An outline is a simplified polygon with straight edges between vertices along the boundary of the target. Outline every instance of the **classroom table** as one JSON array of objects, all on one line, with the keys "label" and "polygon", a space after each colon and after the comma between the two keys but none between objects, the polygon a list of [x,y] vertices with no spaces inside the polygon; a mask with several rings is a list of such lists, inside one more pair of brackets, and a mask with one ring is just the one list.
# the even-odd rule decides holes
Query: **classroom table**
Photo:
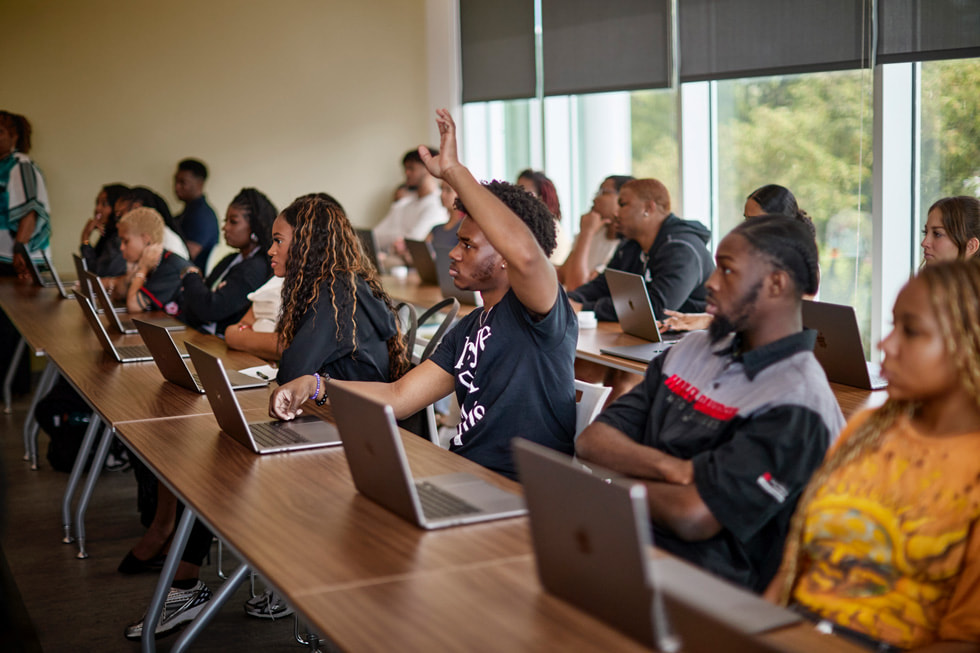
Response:
[{"label": "classroom table", "polygon": [[[444,297],[439,287],[435,285],[423,284],[415,271],[411,270],[406,277],[398,277],[391,275],[381,275],[381,281],[382,285],[391,298],[397,302],[405,302],[424,310],[440,302]],[[462,317],[479,308],[472,305],[460,303],[458,316]]]}]

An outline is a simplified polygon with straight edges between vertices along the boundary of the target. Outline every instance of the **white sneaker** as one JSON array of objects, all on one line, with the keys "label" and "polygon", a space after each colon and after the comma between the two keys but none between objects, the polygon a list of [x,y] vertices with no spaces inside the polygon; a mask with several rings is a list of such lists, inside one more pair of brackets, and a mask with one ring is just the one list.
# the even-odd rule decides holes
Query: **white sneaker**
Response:
[{"label": "white sneaker", "polygon": [[[199,579],[192,589],[185,590],[173,587],[169,590],[161,617],[153,635],[158,638],[170,634],[182,625],[191,621],[205,608],[212,597],[212,591]],[[143,631],[143,618],[127,627],[125,631],[125,637],[131,640],[140,641]]]}]

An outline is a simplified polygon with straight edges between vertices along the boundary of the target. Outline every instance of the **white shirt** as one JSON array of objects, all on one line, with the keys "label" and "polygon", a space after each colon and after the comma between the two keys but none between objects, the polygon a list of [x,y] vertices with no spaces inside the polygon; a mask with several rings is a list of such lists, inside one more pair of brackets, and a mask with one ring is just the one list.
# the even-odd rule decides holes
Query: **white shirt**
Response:
[{"label": "white shirt", "polygon": [[398,239],[424,240],[433,227],[447,222],[447,213],[441,202],[441,194],[436,191],[422,197],[412,194],[406,195],[393,203],[385,217],[375,226],[374,232],[380,251],[389,252]]}]

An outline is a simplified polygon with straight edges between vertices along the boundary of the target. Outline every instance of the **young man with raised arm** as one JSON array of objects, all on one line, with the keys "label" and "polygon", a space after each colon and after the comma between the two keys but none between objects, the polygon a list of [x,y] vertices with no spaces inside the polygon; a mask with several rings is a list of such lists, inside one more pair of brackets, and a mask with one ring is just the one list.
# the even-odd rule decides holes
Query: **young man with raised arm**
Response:
[{"label": "young man with raised arm", "polygon": [[646,481],[656,545],[756,592],[761,592],[775,574],[796,501],[845,421],[813,350],[817,333],[802,328],[801,295],[817,292],[817,249],[812,236],[800,223],[786,217],[764,216],[743,222],[721,241],[716,255],[717,267],[707,282],[707,312],[714,316],[708,332],[694,332],[652,361],[642,382],[604,411],[575,441],[579,458]]},{"label": "young man with raised arm", "polygon": [[[455,124],[447,111],[439,110],[436,117],[441,139],[438,158],[421,146],[420,155],[430,173],[448,183],[459,195],[458,207],[465,215],[458,230],[458,243],[450,255],[450,270],[457,288],[481,292],[485,306],[463,318],[429,359],[393,383],[362,384],[380,400],[392,406],[397,418],[407,417],[455,390],[461,410],[461,421],[449,449],[506,476],[516,476],[509,441],[518,435],[566,453],[572,453],[575,419],[573,368],[578,324],[549,258],[555,244],[555,221],[542,203],[524,190],[505,182],[479,183],[457,159]],[[279,387],[270,398],[270,414],[281,419],[294,419],[305,400],[322,399],[330,383],[318,384],[314,376],[305,376]]]}]

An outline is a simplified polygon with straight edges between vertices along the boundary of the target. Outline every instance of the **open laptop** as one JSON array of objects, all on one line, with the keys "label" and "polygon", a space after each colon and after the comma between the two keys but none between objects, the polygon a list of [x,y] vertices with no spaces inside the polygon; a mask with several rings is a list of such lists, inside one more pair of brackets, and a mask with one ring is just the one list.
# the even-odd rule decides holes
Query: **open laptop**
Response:
[{"label": "open laptop", "polygon": [[[167,329],[162,326],[134,318],[134,323],[146,346],[149,350],[158,368],[165,379],[177,385],[201,394],[206,393],[197,374],[191,371],[180,355],[180,351]],[[226,373],[233,390],[263,387],[268,386],[268,381],[256,378],[234,370],[227,370]]]},{"label": "open laptop", "polygon": [[336,426],[314,416],[302,416],[290,421],[268,420],[250,423],[246,419],[237,400],[221,360],[189,342],[187,347],[216,419],[222,431],[257,454],[267,454],[341,445]]},{"label": "open laptop", "polygon": [[383,274],[383,269],[380,263],[378,255],[379,250],[374,232],[370,229],[356,228],[355,231],[361,243],[362,248],[377,270],[379,274]]},{"label": "open laptop", "polygon": [[514,440],[515,457],[529,509],[530,527],[539,578],[545,589],[649,646],[665,651],[677,651],[680,645],[689,653],[713,651],[748,652],[777,650],[752,636],[800,622],[802,617],[671,556],[652,558],[652,540],[645,485],[597,468],[590,472],[569,457],[520,438]]},{"label": "open laptop", "polygon": [[419,275],[421,282],[428,285],[438,285],[439,281],[436,264],[435,260],[428,244],[422,241],[405,239],[405,243],[406,247],[411,257],[415,268]]},{"label": "open laptop", "polygon": [[824,370],[829,381],[869,390],[877,390],[887,387],[887,381],[879,375],[879,367],[866,361],[854,307],[815,301],[802,301],[802,315],[803,327],[818,331],[814,353]]},{"label": "open laptop", "polygon": [[501,489],[468,473],[454,473],[418,479],[413,479],[392,408],[371,398],[342,381],[333,380],[327,385],[331,403],[355,486],[361,494],[408,521],[424,529],[434,529],[524,515],[526,511],[523,500],[519,495]]},{"label": "open laptop", "polygon": [[[78,293],[75,297],[81,307],[84,314],[103,348],[116,360],[121,363],[142,362],[153,360],[152,356],[145,345],[115,346],[89,300]],[[181,357],[188,357],[186,353],[182,352]]]},{"label": "open laptop", "polygon": [[435,261],[438,283],[442,294],[444,298],[454,297],[458,299],[460,303],[479,307],[483,305],[482,297],[478,292],[462,290],[456,287],[453,277],[449,273],[450,259],[449,254],[452,249],[441,247],[435,247]]},{"label": "open laptop", "polygon": [[[138,330],[131,319],[123,320],[118,314],[116,308],[112,303],[110,296],[101,279],[92,272],[86,271],[84,275],[89,287],[97,302],[102,307],[102,312],[109,316],[108,323],[118,332],[124,334],[136,334]],[[169,330],[186,330],[186,325],[170,317],[162,317],[150,320],[148,317],[145,321],[151,321]]]},{"label": "open laptop", "polygon": [[616,356],[643,363],[648,363],[683,337],[684,333],[674,333],[662,334],[657,325],[657,320],[650,301],[647,287],[642,276],[617,270],[607,268],[604,273],[620,325],[624,333],[650,341],[642,344],[601,348],[600,353]]},{"label": "open laptop", "polygon": [[43,277],[36,261],[23,243],[15,242],[14,247],[14,254],[20,254],[27,263],[28,271],[32,278],[35,284],[41,287],[57,287],[62,298],[69,299],[73,297],[73,293],[68,292],[65,288],[46,250],[40,250],[39,253],[51,279],[47,280]]},{"label": "open laptop", "polygon": [[91,301],[93,300],[86,276],[87,268],[87,262],[79,255],[73,252],[72,256],[73,262],[76,272],[76,276],[78,280],[78,292]]}]

